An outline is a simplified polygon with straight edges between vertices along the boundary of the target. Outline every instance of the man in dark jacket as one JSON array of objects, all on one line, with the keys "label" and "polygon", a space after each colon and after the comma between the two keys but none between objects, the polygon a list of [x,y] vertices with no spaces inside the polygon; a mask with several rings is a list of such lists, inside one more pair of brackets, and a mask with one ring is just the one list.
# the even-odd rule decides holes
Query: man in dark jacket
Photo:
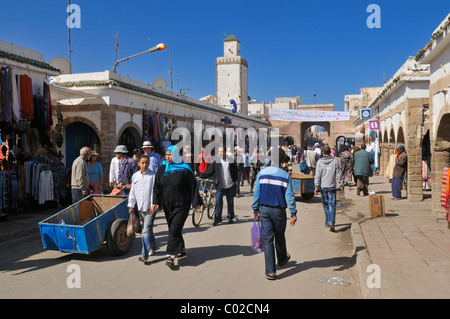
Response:
[{"label": "man in dark jacket", "polygon": [[407,167],[407,154],[406,156],[404,145],[401,144],[396,147],[396,151],[397,155],[395,159],[395,163],[393,171],[393,175],[391,187],[392,189],[392,199],[401,200],[401,194],[403,179],[404,179]]},{"label": "man in dark jacket", "polygon": [[361,144],[361,150],[355,153],[354,158],[354,171],[356,179],[357,189],[357,195],[359,195],[362,189],[364,196],[368,195],[368,191],[369,177],[373,175],[372,165],[374,162],[372,155],[366,151],[366,144]]},{"label": "man in dark jacket", "polygon": [[221,161],[216,161],[210,165],[208,165],[206,172],[200,174],[200,178],[207,178],[214,176],[218,183],[216,187],[216,196],[214,226],[218,225],[222,220],[223,198],[224,194],[226,197],[228,210],[227,215],[230,224],[233,222],[234,214],[234,197],[236,193],[236,185],[238,178],[238,169],[236,163],[231,159],[227,159],[225,149],[222,147],[218,147],[218,156]]}]

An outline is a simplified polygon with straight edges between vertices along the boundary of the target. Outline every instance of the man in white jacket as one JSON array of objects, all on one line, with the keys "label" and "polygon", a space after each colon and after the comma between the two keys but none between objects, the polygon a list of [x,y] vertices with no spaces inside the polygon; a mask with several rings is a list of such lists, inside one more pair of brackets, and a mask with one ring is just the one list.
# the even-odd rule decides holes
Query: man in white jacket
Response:
[{"label": "man in white jacket", "polygon": [[330,227],[330,231],[335,232],[334,223],[335,225],[336,199],[336,179],[338,180],[340,189],[343,193],[344,188],[344,184],[339,163],[336,158],[330,156],[331,152],[331,148],[327,145],[325,145],[322,151],[323,157],[319,159],[316,165],[315,180],[315,188],[314,193],[316,196],[320,188],[320,190],[325,214],[325,226]]}]

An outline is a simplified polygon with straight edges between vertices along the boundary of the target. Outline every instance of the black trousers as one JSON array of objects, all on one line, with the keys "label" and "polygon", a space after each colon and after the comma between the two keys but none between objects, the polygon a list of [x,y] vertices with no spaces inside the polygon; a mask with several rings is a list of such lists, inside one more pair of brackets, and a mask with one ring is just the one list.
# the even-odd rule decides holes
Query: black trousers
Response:
[{"label": "black trousers", "polygon": [[176,255],[181,252],[183,247],[185,247],[185,243],[182,235],[182,231],[186,220],[189,214],[189,207],[180,207],[174,209],[171,211],[164,211],[169,230],[168,233],[168,241],[166,250],[167,254],[172,256]]}]

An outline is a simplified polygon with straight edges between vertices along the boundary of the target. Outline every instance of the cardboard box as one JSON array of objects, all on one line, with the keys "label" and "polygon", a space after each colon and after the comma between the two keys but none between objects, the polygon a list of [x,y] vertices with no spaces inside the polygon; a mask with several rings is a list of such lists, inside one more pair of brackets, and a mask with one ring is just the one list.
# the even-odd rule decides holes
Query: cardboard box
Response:
[{"label": "cardboard box", "polygon": [[375,217],[380,216],[385,217],[385,202],[384,195],[369,195],[369,207],[370,217]]}]

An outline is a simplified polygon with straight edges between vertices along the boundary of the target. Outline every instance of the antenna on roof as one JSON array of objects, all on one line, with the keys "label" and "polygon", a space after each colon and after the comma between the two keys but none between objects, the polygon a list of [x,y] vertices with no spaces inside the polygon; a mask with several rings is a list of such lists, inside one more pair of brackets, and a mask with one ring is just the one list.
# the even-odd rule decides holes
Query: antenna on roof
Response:
[{"label": "antenna on roof", "polygon": [[118,41],[118,33],[116,30],[116,33],[112,36],[116,37],[115,53],[115,64],[117,61],[117,53],[119,44]]}]

